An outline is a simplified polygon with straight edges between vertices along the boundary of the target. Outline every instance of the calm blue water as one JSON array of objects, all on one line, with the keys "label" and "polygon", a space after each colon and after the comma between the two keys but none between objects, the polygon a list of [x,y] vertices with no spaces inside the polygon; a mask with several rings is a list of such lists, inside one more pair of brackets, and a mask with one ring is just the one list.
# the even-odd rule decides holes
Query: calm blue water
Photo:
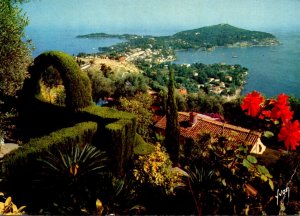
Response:
[{"label": "calm blue water", "polygon": [[98,39],[92,39],[76,38],[77,35],[91,33],[86,31],[70,29],[62,29],[34,28],[29,27],[25,30],[28,36],[32,41],[35,48],[32,54],[34,58],[43,52],[50,50],[60,50],[68,53],[71,55],[76,55],[81,52],[89,53],[93,53],[98,52],[98,47],[107,47],[124,41],[119,39],[114,38],[97,40]]},{"label": "calm blue water", "polygon": [[[282,45],[271,47],[261,47],[239,48],[219,48],[212,52],[196,51],[177,51],[177,59],[174,63],[189,63],[200,62],[208,64],[216,63],[239,64],[249,69],[248,79],[242,94],[244,94],[253,90],[257,90],[263,93],[267,96],[274,96],[282,92],[300,97],[300,32],[281,32],[277,33],[273,33],[280,41]],[[233,56],[237,56],[237,58],[233,58]]]},{"label": "calm blue water", "polygon": [[[230,48],[217,48],[214,52],[192,51],[177,51],[177,59],[174,63],[190,63],[199,62],[207,64],[218,63],[235,64],[239,64],[249,69],[249,73],[247,83],[243,91],[244,94],[253,90],[257,90],[263,93],[267,96],[274,96],[282,92],[300,97],[300,32],[272,32],[280,41],[282,45],[271,47]],[[118,39],[80,39],[76,38],[77,35],[95,32],[91,30],[65,29],[32,28],[28,27],[26,30],[27,34],[33,41],[36,48],[33,52],[34,57],[47,50],[62,50],[72,55],[80,52],[93,53],[98,51],[98,47],[104,47],[113,45],[123,41]],[[160,33],[156,31],[155,35],[167,35],[166,32]],[[232,57],[237,55],[237,59]],[[169,33],[170,35],[176,31]]]}]

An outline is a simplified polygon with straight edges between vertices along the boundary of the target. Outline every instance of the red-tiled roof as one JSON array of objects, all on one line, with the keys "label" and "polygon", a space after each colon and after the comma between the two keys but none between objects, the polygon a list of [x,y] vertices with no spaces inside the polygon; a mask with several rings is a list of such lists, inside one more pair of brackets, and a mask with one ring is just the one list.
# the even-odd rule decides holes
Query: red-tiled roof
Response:
[{"label": "red-tiled roof", "polygon": [[[225,123],[219,122],[208,116],[197,114],[197,120],[195,124],[191,126],[187,124],[187,127],[180,127],[180,132],[181,136],[188,138],[192,138],[194,139],[198,138],[200,133],[207,132],[211,133],[214,135],[223,135],[232,139],[232,141],[244,141],[250,144],[254,145],[260,137],[261,135],[260,133],[251,131],[249,135],[250,130]],[[183,112],[178,112],[178,117],[179,123],[184,123],[184,122],[188,123],[190,119],[189,113]],[[166,126],[166,115],[160,121],[155,124],[155,127],[165,130]]]}]

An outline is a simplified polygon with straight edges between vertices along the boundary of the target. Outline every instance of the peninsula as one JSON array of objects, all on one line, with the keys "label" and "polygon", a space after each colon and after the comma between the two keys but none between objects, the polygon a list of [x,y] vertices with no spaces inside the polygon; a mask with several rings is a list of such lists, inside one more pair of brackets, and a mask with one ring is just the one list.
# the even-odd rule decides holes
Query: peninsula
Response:
[{"label": "peninsula", "polygon": [[[141,48],[172,49],[176,50],[181,49],[209,49],[220,46],[233,47],[262,46],[269,46],[278,45],[279,42],[274,35],[265,32],[245,30],[245,29],[235,27],[228,24],[219,24],[217,25],[209,26],[191,30],[182,31],[170,36],[157,36],[145,35],[147,36],[132,34],[117,34],[95,33],[83,35],[78,35],[77,38],[91,38],[95,39],[114,38],[125,39],[126,41],[113,46],[114,49],[123,49],[127,47],[134,48]],[[112,47],[103,50],[106,51]]]},{"label": "peninsula", "polygon": [[[151,88],[160,91],[162,87],[166,86],[167,71],[164,67],[176,59],[175,50],[186,49],[200,49],[206,51],[210,51],[217,47],[238,47],[261,46],[272,46],[280,44],[275,36],[269,33],[247,30],[239,28],[226,24],[215,25],[191,30],[182,31],[170,36],[157,36],[129,34],[117,34],[95,33],[76,36],[80,38],[102,39],[107,38],[118,38],[125,41],[109,47],[99,47],[101,58],[115,59],[121,62],[125,60],[135,64],[146,76],[152,80],[152,84]],[[198,64],[189,64],[173,66],[175,73],[175,79],[180,89],[185,90],[190,93],[195,93],[201,90],[209,94],[218,95],[229,98],[239,95],[241,90],[246,82],[246,78],[249,70],[239,65],[227,65],[224,63],[210,65]],[[84,58],[84,54],[79,56]]]}]

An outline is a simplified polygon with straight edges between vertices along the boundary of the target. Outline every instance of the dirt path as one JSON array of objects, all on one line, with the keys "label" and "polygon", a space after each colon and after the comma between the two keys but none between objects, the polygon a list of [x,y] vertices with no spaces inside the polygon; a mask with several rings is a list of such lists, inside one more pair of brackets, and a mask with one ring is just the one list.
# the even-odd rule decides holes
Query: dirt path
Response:
[{"label": "dirt path", "polygon": [[0,144],[0,158],[3,158],[5,154],[7,154],[12,151],[19,148],[19,145],[14,143],[7,143],[3,144]]},{"label": "dirt path", "polygon": [[105,64],[105,65],[110,67],[111,68],[113,72],[117,73],[121,72],[140,73],[141,71],[132,63],[125,61],[120,61],[107,59],[99,58],[95,58],[91,57],[93,58],[79,58],[87,62],[92,62],[88,68],[99,70],[101,66],[101,64]]}]

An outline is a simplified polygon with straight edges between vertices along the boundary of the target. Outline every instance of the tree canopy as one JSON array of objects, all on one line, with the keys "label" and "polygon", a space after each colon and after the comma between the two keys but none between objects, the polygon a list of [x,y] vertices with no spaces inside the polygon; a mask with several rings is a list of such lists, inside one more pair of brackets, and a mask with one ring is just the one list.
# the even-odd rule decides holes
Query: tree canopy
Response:
[{"label": "tree canopy", "polygon": [[0,96],[14,96],[17,90],[21,88],[27,72],[27,66],[30,61],[30,50],[28,41],[24,41],[25,37],[24,28],[28,24],[28,20],[15,3],[19,1],[0,0],[0,45],[1,43],[0,52],[0,60],[1,64],[0,71]]}]

